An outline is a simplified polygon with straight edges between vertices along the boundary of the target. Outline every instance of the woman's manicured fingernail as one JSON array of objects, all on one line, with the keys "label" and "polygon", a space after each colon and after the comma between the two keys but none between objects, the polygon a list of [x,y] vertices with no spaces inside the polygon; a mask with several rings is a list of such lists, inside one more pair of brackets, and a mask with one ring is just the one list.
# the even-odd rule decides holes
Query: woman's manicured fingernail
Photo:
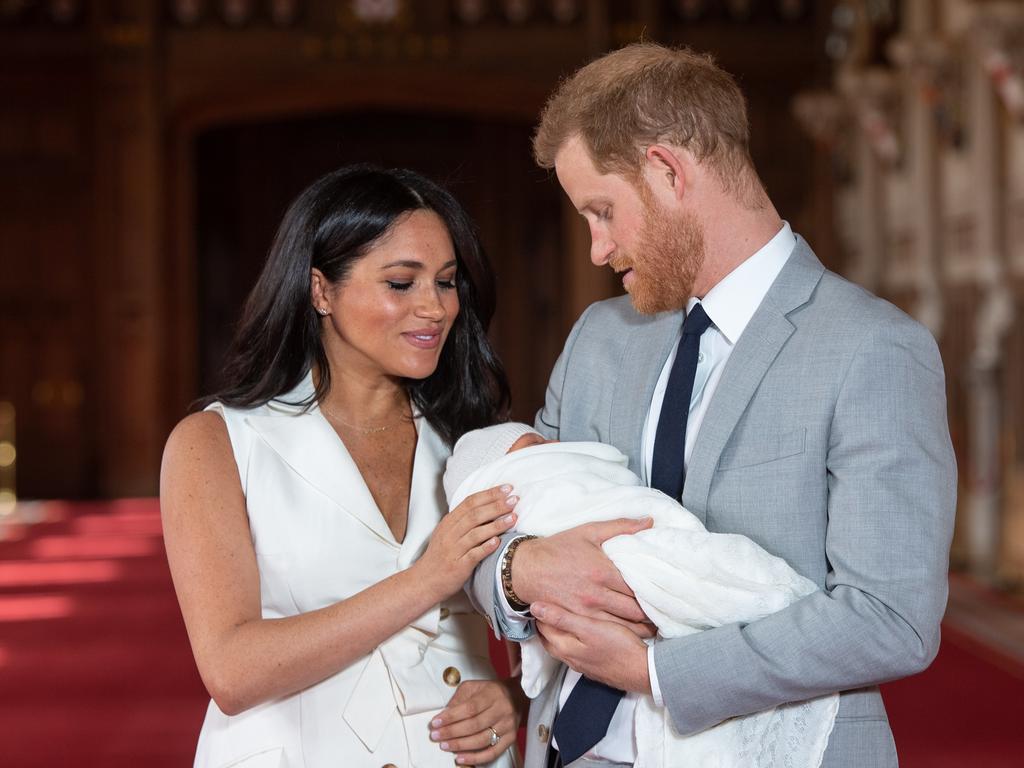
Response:
[{"label": "woman's manicured fingernail", "polygon": [[440,744],[440,748],[445,751],[449,751],[449,746],[448,742],[443,742]]},{"label": "woman's manicured fingernail", "polygon": [[530,608],[531,614],[538,618],[543,618],[546,612],[546,605],[534,603]]},{"label": "woman's manicured fingernail", "polygon": [[506,494],[507,494],[511,493],[512,489],[512,485],[506,484],[501,486],[500,487],[500,491]]},{"label": "woman's manicured fingernail", "polygon": [[515,514],[508,514],[502,518],[502,523],[509,525],[513,523],[515,519]]},{"label": "woman's manicured fingernail", "polygon": [[519,502],[519,497],[515,495],[511,495],[506,498],[505,502],[509,507],[513,507]]},{"label": "woman's manicured fingernail", "polygon": [[440,740],[440,735],[439,731],[431,731],[430,736],[431,740],[436,741]]},{"label": "woman's manicured fingernail", "polygon": [[441,726],[442,724],[442,719],[440,718],[435,718],[431,723],[431,727],[436,728]]}]

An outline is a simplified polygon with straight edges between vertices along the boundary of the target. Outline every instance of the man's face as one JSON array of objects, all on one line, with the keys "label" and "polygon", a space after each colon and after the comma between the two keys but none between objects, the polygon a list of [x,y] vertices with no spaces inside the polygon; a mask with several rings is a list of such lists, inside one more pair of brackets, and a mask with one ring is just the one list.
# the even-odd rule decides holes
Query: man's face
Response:
[{"label": "man's face", "polygon": [[591,261],[598,266],[609,265],[615,272],[623,275],[622,282],[638,312],[650,314],[683,308],[691,294],[696,276],[704,260],[704,240],[701,226],[693,214],[680,210],[670,211],[662,208],[642,179],[639,187],[630,180],[615,173],[602,174],[597,170],[581,142],[573,136],[560,150],[555,159],[556,175],[573,204],[588,222],[591,236]]}]

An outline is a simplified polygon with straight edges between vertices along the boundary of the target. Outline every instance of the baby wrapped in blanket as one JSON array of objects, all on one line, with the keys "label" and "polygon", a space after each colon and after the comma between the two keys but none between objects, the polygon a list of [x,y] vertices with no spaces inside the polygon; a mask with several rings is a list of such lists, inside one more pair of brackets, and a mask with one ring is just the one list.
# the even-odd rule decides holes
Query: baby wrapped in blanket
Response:
[{"label": "baby wrapped in blanket", "polygon": [[[443,479],[450,509],[469,495],[502,484],[511,484],[519,498],[517,531],[545,537],[582,524],[619,518],[653,518],[653,528],[607,540],[602,546],[663,638],[679,637],[717,626],[754,621],[779,610],[818,589],[815,584],[741,534],[709,533],[695,516],[662,492],[646,487],[628,467],[628,459],[615,447],[595,442],[548,442],[526,425],[509,423],[467,433],[457,442]],[[816,768],[820,765],[838,707],[838,693],[731,719],[694,735],[678,735],[665,708],[656,706],[651,695],[641,697],[634,722],[639,768],[649,766],[692,768]],[[559,663],[547,655],[536,636],[522,643],[522,686],[527,695],[535,698],[559,670]]]}]

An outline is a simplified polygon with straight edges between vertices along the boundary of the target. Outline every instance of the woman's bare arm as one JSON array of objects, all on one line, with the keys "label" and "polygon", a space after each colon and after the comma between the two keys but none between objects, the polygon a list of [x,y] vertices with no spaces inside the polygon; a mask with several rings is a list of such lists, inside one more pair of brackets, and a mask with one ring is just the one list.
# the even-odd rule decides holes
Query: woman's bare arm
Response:
[{"label": "woman's bare arm", "polygon": [[424,556],[408,569],[395,574],[344,601],[297,616],[270,620],[262,618],[258,571],[240,481],[225,424],[219,414],[204,412],[184,418],[168,439],[161,472],[161,508],[168,561],[199,672],[210,695],[225,714],[236,714],[260,703],[304,689],[351,664],[446,597],[459,590],[475,564],[498,545],[496,537],[514,524],[507,490],[495,489],[475,495],[441,521]]}]

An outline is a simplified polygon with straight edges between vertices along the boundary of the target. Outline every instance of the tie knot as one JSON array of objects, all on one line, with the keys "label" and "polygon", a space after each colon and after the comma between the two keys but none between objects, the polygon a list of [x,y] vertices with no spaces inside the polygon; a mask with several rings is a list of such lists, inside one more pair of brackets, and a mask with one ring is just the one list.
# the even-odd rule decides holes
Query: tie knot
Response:
[{"label": "tie knot", "polygon": [[683,326],[683,334],[700,336],[713,324],[700,303],[698,303],[690,310],[685,319]]}]

